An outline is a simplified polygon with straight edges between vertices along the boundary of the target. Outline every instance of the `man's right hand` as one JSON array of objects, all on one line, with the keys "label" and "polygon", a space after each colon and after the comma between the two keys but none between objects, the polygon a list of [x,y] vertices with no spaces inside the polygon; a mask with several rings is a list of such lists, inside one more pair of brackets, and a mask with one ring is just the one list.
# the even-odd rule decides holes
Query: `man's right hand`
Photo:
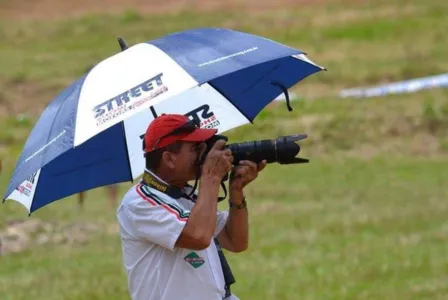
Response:
[{"label": "man's right hand", "polygon": [[231,171],[232,167],[233,157],[230,149],[224,149],[226,142],[225,140],[218,140],[213,146],[207,155],[202,168],[202,172],[201,177],[210,177],[217,180],[221,181],[223,177]]},{"label": "man's right hand", "polygon": [[206,249],[211,243],[217,222],[217,208],[219,189],[219,184],[225,175],[231,171],[232,167],[233,157],[230,149],[223,149],[226,143],[224,140],[219,140],[214,145],[207,155],[202,168],[201,178],[197,200],[191,211],[187,222],[176,243],[176,247],[198,250]]}]

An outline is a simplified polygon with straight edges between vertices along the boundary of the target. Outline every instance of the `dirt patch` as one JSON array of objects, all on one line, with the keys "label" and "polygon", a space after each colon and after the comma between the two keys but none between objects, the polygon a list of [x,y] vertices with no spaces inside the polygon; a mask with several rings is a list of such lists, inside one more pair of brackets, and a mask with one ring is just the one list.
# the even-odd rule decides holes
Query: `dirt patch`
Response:
[{"label": "dirt patch", "polygon": [[35,116],[41,115],[45,107],[55,95],[55,91],[62,88],[58,86],[47,86],[37,81],[23,79],[18,80],[0,80],[0,116],[14,116],[18,114],[26,113]]},{"label": "dirt patch", "polygon": [[331,2],[347,2],[339,0],[228,0],[224,1],[220,0],[171,0],[167,1],[157,0],[99,0],[95,1],[87,0],[68,1],[56,0],[7,0],[0,3],[0,17],[4,18],[17,20],[32,19],[53,19],[71,17],[82,15],[86,13],[118,13],[127,9],[131,9],[143,14],[175,13],[183,10],[198,11],[202,12],[222,10],[268,11],[274,9],[300,7],[306,5],[310,5],[325,4]]},{"label": "dirt patch", "polygon": [[35,218],[28,218],[28,219],[9,221],[5,229],[0,230],[0,256],[12,253],[18,253],[39,245],[59,245],[66,244],[71,246],[78,245],[83,245],[87,243],[94,237],[100,234],[113,235],[118,235],[118,227],[114,224],[102,224],[79,222],[62,224],[43,221]]}]

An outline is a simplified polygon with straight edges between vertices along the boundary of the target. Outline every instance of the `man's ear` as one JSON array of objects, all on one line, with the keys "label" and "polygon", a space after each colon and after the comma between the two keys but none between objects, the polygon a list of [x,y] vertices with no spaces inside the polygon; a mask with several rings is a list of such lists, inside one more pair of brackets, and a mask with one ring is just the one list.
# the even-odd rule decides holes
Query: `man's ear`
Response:
[{"label": "man's ear", "polygon": [[174,169],[175,167],[176,158],[177,158],[175,154],[167,151],[164,151],[161,158],[164,165],[171,169]]}]

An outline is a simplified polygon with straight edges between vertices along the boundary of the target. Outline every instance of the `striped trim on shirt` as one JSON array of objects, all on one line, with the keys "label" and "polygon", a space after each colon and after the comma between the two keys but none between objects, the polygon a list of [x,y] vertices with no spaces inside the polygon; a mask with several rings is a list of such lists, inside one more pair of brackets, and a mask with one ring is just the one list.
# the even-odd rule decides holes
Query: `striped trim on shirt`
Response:
[{"label": "striped trim on shirt", "polygon": [[190,212],[184,209],[173,201],[168,201],[157,195],[151,192],[150,188],[143,184],[137,184],[136,189],[137,193],[146,201],[154,206],[160,206],[167,210],[170,213],[176,216],[178,220],[185,222],[187,221],[190,214]]}]

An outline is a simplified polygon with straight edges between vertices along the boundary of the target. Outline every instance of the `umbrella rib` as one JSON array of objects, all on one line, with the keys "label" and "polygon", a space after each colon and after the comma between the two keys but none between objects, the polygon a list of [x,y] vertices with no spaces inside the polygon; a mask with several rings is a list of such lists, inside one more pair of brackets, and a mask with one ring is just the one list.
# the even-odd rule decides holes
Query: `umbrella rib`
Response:
[{"label": "umbrella rib", "polygon": [[210,82],[207,83],[220,94],[226,99],[227,99],[229,103],[237,109],[249,122],[253,124],[253,120],[247,116],[244,112],[231,101],[230,101],[228,97],[226,97],[224,93],[214,85]]}]

